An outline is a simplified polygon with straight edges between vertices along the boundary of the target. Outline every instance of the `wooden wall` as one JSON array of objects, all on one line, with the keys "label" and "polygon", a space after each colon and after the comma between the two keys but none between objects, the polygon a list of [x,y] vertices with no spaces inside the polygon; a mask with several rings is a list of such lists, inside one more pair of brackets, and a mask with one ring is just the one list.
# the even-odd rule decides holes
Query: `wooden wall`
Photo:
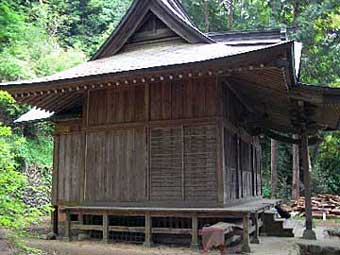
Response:
[{"label": "wooden wall", "polygon": [[78,203],[81,198],[80,190],[81,184],[81,177],[84,166],[83,157],[83,141],[81,133],[71,133],[67,134],[60,134],[55,137],[55,147],[57,158],[55,166],[58,170],[58,174],[56,182],[57,182],[57,188],[55,191],[58,197],[59,201],[70,203]]},{"label": "wooden wall", "polygon": [[222,91],[223,109],[224,122],[223,124],[224,138],[224,167],[225,175],[225,192],[224,201],[227,203],[233,200],[247,198],[261,195],[261,176],[260,153],[261,153],[259,141],[257,137],[252,137],[244,130],[240,124],[243,116],[248,114],[246,109],[242,103],[236,96],[227,86],[223,86],[221,90]]},{"label": "wooden wall", "polygon": [[[74,203],[95,204],[120,204],[167,205],[167,203],[186,205],[190,206],[194,203],[217,205],[217,175],[216,171],[218,158],[217,147],[218,128],[216,119],[217,113],[217,83],[215,78],[205,78],[203,79],[189,79],[177,81],[166,81],[150,84],[140,84],[126,88],[111,89],[90,91],[84,103],[84,109],[81,132],[71,133],[60,124],[56,136],[61,142],[55,159],[58,163],[58,201],[62,204]],[[77,157],[71,167],[66,166],[72,157]],[[70,188],[69,182],[74,182],[76,176],[79,181]],[[72,142],[62,142],[66,137],[70,138]],[[68,194],[71,188],[72,192]]]},{"label": "wooden wall", "polygon": [[240,102],[214,78],[203,78],[166,81],[149,84],[140,84],[130,87],[90,91],[84,100],[83,115],[78,128],[72,128],[72,123],[57,123],[55,150],[55,167],[57,171],[54,193],[59,204],[115,205],[184,206],[192,207],[199,206],[221,206],[231,200],[258,195],[260,191],[259,164],[259,148],[257,140],[240,131],[238,127],[238,119],[245,110]]}]

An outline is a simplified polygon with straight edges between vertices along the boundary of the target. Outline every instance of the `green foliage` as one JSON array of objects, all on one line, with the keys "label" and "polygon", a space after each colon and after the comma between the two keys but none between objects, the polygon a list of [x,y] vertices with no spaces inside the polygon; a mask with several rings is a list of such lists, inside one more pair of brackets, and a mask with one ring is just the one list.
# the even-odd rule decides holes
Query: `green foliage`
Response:
[{"label": "green foliage", "polygon": [[52,166],[53,156],[52,150],[53,152],[53,137],[51,136],[38,136],[37,138],[33,139],[25,139],[25,141],[18,149],[19,154],[26,164],[31,165],[35,165],[44,168],[48,168],[49,170]]},{"label": "green foliage", "polygon": [[271,198],[271,188],[268,184],[264,184],[262,187],[262,196],[265,198]]},{"label": "green foliage", "polygon": [[323,142],[320,147],[320,152],[318,160],[316,161],[314,175],[316,180],[314,185],[317,190],[321,193],[327,193],[340,194],[340,141],[340,132],[335,132],[326,134]]},{"label": "green foliage", "polygon": [[64,46],[80,48],[90,56],[94,53],[117,25],[126,11],[132,1],[130,0],[90,0],[86,1],[82,0],[66,0],[62,1],[58,0],[51,0],[48,5],[44,5],[45,14],[44,19],[45,26],[50,35],[58,35],[60,41]]},{"label": "green foliage", "polygon": [[[85,56],[81,51],[74,48],[61,48],[54,37],[49,36],[42,26],[40,22],[31,22],[25,11],[26,10],[23,6],[9,5],[6,1],[0,4],[0,37],[0,42],[2,47],[0,47],[0,81],[14,80],[19,79],[29,79],[47,75],[69,68],[77,64],[84,62]],[[8,23],[13,24],[8,26]]]},{"label": "green foliage", "polygon": [[0,225],[13,228],[19,228],[24,226],[26,221],[24,215],[26,207],[22,200],[22,193],[27,181],[23,175],[15,170],[15,155],[12,149],[16,146],[20,146],[20,141],[11,141],[10,137],[12,133],[11,132],[10,128],[5,127],[0,124],[0,216]]}]

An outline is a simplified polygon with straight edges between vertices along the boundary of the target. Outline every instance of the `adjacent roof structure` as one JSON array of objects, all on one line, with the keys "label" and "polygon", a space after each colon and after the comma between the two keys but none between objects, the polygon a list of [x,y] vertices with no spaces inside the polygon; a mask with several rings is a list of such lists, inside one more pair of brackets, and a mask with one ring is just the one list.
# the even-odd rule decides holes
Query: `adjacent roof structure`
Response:
[{"label": "adjacent roof structure", "polygon": [[0,88],[11,92],[19,102],[30,104],[35,107],[30,114],[25,116],[24,120],[34,119],[42,115],[39,109],[51,113],[62,114],[76,108],[81,109],[84,94],[90,89],[133,85],[146,82],[150,83],[166,79],[179,79],[186,77],[212,75],[223,77],[226,84],[255,112],[245,125],[261,128],[294,133],[299,126],[300,121],[305,118],[304,113],[299,112],[298,101],[305,102],[304,110],[308,117],[308,127],[312,130],[333,130],[339,128],[340,90],[306,85],[299,82],[301,44],[288,40],[285,31],[275,30],[216,33],[203,33],[196,28],[178,0],[135,0],[118,26],[105,43],[88,62],[65,71],[50,76],[27,81],[17,81],[0,84]]}]

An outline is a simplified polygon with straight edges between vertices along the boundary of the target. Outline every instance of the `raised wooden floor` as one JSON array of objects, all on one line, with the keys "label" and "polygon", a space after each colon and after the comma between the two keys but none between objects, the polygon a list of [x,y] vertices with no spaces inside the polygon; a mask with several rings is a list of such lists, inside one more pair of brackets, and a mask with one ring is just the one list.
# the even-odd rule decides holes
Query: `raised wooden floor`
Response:
[{"label": "raised wooden floor", "polygon": [[[255,242],[258,242],[260,216],[264,211],[280,203],[280,200],[254,199],[254,200],[241,202],[221,208],[178,208],[144,207],[124,207],[92,206],[72,206],[59,208],[66,213],[65,230],[65,238],[70,241],[72,236],[72,231],[96,231],[100,233],[100,237],[105,241],[109,241],[115,235],[119,235],[122,233],[141,233],[140,239],[144,239],[144,245],[148,246],[152,245],[153,239],[153,235],[158,234],[185,235],[191,235],[191,244],[194,248],[199,246],[198,232],[206,224],[213,224],[230,219],[243,219],[243,251],[249,251],[249,233],[253,232]],[[85,217],[93,216],[93,222],[86,222]]]}]

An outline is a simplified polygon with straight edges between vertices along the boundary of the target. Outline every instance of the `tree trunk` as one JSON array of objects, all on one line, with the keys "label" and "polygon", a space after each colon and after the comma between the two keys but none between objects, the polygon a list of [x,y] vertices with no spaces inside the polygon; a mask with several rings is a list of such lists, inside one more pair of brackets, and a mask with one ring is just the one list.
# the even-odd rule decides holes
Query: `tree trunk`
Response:
[{"label": "tree trunk", "polygon": [[[292,152],[293,160],[293,171],[292,190],[292,199],[295,200],[299,199],[300,197],[300,164],[299,149],[299,145],[295,144],[293,144]],[[292,137],[295,139],[299,138],[298,137],[296,134]]]},{"label": "tree trunk", "polygon": [[271,182],[272,198],[274,198],[276,197],[277,189],[277,164],[278,152],[277,154],[278,148],[278,143],[276,140],[272,139],[271,140]]},{"label": "tree trunk", "polygon": [[233,17],[234,13],[233,0],[225,0],[221,1],[221,3],[224,7],[227,13],[228,17],[227,17],[228,19],[227,30],[232,30],[233,26]]},{"label": "tree trunk", "polygon": [[228,29],[229,31],[233,29],[233,21],[234,19],[233,14],[234,16],[233,0],[230,0],[229,3],[228,18]]},{"label": "tree trunk", "polygon": [[293,4],[293,17],[292,26],[294,30],[295,33],[297,30],[297,19],[300,13],[300,7],[299,0],[295,0]]},{"label": "tree trunk", "polygon": [[209,32],[210,27],[209,18],[209,3],[208,5],[209,1],[208,3],[209,0],[204,0],[204,9],[205,25],[205,32]]}]

